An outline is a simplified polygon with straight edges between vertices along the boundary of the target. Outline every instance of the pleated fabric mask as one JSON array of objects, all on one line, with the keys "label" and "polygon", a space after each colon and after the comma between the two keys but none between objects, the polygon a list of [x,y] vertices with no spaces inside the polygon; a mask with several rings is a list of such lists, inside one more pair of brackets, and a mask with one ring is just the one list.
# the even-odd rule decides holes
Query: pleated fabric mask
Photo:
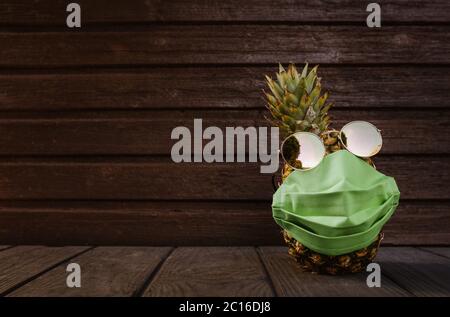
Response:
[{"label": "pleated fabric mask", "polygon": [[289,232],[291,236],[312,250],[327,255],[339,255],[355,251],[368,246],[375,241],[383,226],[393,214],[399,202],[400,193],[394,179],[379,172],[362,160],[346,150],[340,150],[325,157],[318,166],[310,170],[292,172],[274,194],[272,206],[273,216],[277,224]]}]

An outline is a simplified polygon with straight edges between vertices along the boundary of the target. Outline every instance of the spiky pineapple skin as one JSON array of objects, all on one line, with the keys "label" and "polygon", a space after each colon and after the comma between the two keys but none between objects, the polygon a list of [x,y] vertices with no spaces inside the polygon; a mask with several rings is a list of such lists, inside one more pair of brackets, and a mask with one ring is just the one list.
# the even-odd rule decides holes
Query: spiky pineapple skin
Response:
[{"label": "spiky pineapple skin", "polygon": [[326,155],[330,154],[342,149],[343,147],[341,143],[339,141],[339,131],[335,130],[329,130],[329,131],[322,132],[320,136],[325,147],[326,153]]},{"label": "spiky pineapple skin", "polygon": [[313,273],[333,275],[340,275],[352,273],[358,273],[364,271],[368,264],[372,262],[376,256],[381,242],[383,238],[383,233],[380,233],[375,241],[371,243],[368,247],[346,254],[335,256],[324,255],[316,252],[306,247],[298,241],[291,237],[288,232],[284,230],[283,235],[284,240],[288,246],[288,254],[292,256],[299,264],[303,271]]},{"label": "spiky pineapple skin", "polygon": [[[309,249],[292,237],[289,234],[285,229],[282,232],[284,240],[288,246],[288,252],[299,264],[304,272],[334,275],[340,275],[350,273],[357,273],[365,270],[368,264],[372,262],[378,251],[383,235],[381,232],[376,241],[367,247],[350,253],[338,256],[331,256],[320,254]],[[326,133],[321,136],[324,142],[326,149],[326,153],[330,154],[343,148],[343,145],[337,140],[335,140],[335,131],[330,131],[334,133]],[[295,170],[285,163],[282,170],[282,182]],[[363,160],[373,165],[371,158]]]},{"label": "spiky pineapple skin", "polygon": [[[381,232],[376,240],[368,247],[350,253],[337,256],[330,256],[321,254],[309,249],[292,237],[289,234],[285,229],[282,232],[284,240],[288,246],[288,254],[292,256],[299,264],[303,271],[313,273],[335,275],[339,275],[362,272],[366,268],[368,264],[372,262],[378,251],[383,235]],[[335,130],[332,130],[322,134],[321,135],[328,155],[344,148],[340,142]],[[285,163],[282,170],[282,182],[295,170]],[[374,166],[370,158],[363,160]]]}]

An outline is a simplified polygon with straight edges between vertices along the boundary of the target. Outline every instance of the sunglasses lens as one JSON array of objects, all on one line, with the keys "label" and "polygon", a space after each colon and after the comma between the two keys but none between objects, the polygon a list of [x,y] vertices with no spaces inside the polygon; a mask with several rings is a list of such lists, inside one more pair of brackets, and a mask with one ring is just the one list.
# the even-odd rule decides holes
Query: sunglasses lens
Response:
[{"label": "sunglasses lens", "polygon": [[319,164],[325,155],[325,149],[321,140],[317,135],[307,132],[298,132],[293,134],[284,140],[281,146],[281,153],[283,158],[289,166],[295,169],[305,170],[313,168]]},{"label": "sunglasses lens", "polygon": [[343,127],[341,131],[340,136],[341,141],[348,150],[355,155],[361,157],[366,158],[371,157],[377,154],[380,150],[382,146],[382,139],[380,131],[373,125],[371,123],[363,121],[355,121],[347,124]]}]

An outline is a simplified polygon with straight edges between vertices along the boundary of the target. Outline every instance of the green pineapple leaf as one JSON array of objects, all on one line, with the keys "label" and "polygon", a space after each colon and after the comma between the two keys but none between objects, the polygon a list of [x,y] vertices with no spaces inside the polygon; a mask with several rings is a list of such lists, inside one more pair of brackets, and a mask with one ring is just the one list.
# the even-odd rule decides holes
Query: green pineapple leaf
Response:
[{"label": "green pineapple leaf", "polygon": [[330,122],[328,112],[333,103],[327,103],[328,96],[327,92],[322,93],[322,87],[321,80],[317,75],[318,65],[309,70],[309,65],[306,63],[300,74],[294,64],[289,64],[287,70],[279,63],[279,71],[276,75],[275,80],[266,75],[266,82],[271,92],[264,92],[267,102],[267,107],[273,119],[269,122],[280,128],[280,132],[285,136],[296,131],[310,131],[319,134],[327,130]]}]

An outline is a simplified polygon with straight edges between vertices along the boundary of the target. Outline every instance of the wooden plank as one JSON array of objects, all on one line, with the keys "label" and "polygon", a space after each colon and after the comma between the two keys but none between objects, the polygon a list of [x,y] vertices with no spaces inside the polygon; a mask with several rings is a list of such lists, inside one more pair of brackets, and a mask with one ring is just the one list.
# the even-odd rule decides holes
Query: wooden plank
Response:
[{"label": "wooden plank", "polygon": [[[165,26],[150,26],[131,31],[117,32],[109,31],[95,32],[0,32],[0,41],[3,45],[0,55],[0,67],[53,67],[78,66],[145,65],[216,64],[294,62],[301,63],[307,60],[313,63],[407,63],[433,63],[444,64],[450,62],[450,57],[446,52],[450,50],[450,28],[446,26],[386,26],[379,30],[374,30],[365,26],[333,26],[283,25],[186,25],[180,26],[169,25]],[[279,49],[282,42],[283,49]]]},{"label": "wooden plank", "polygon": [[[187,126],[192,132],[194,118],[202,118],[204,130],[209,126],[216,126],[224,130],[228,126],[269,126],[262,113],[258,110],[234,111],[173,111],[105,113],[98,112],[92,113],[48,115],[31,114],[7,116],[0,120],[0,155],[154,155],[169,155],[175,141],[170,138],[172,130],[178,126]],[[333,127],[338,128],[353,120],[367,120],[376,125],[383,132],[383,154],[412,154],[450,153],[450,131],[444,127],[450,125],[449,113],[444,111],[434,111],[426,114],[416,111],[381,111],[333,111]]]},{"label": "wooden plank", "polygon": [[182,247],[175,250],[166,261],[145,292],[143,296],[164,296],[187,297],[208,296],[245,297],[274,296],[273,291],[268,282],[262,265],[254,248],[250,247]]},{"label": "wooden plank", "polygon": [[[0,202],[0,241],[22,244],[34,243],[39,244],[57,243],[61,245],[174,245],[185,246],[200,245],[204,246],[237,245],[284,245],[279,228],[273,220],[271,210],[271,200],[260,202],[220,202],[190,201],[150,202],[139,201],[133,202],[96,202],[88,201],[80,202],[62,201],[50,202],[42,201]],[[385,234],[384,245],[448,245],[450,238],[449,228],[450,224],[449,203],[425,201],[401,201],[394,215],[383,230]]]},{"label": "wooden plank", "polygon": [[417,296],[450,296],[450,260],[416,248],[405,247],[403,248],[381,248],[376,260],[380,265],[383,273],[407,290]]},{"label": "wooden plank", "polygon": [[383,229],[385,236],[383,243],[388,244],[395,245],[449,245],[450,235],[448,228],[450,228],[450,203],[443,201],[401,201],[394,215]]},{"label": "wooden plank", "polygon": [[[130,2],[126,2],[118,0],[79,0],[78,3],[82,6],[83,14],[83,24],[112,22],[117,23],[145,22],[196,21],[281,21],[304,22],[326,22],[345,21],[362,22],[367,18],[366,5],[357,0],[351,0],[335,2],[316,0],[311,0],[306,3],[286,0],[277,1],[276,5],[268,0],[248,0],[244,2],[237,0],[220,1],[216,0],[205,1],[197,0],[173,0],[169,2],[154,0],[137,0]],[[0,2],[0,24],[46,25],[50,24],[65,25],[65,9],[68,2],[61,0],[42,0],[37,3],[24,0]],[[411,22],[415,21],[448,22],[450,18],[450,5],[444,0],[429,0],[425,2],[417,0],[381,0],[377,2],[382,6],[383,18],[383,23],[394,21]]]},{"label": "wooden plank", "polygon": [[439,255],[450,259],[450,247],[422,247],[421,250],[423,250]]},{"label": "wooden plank", "polygon": [[[264,109],[265,103],[262,99],[262,91],[265,87],[264,74],[274,75],[278,67],[229,67],[225,70],[220,67],[197,67],[163,68],[123,69],[88,71],[46,72],[26,73],[18,72],[0,73],[0,110],[51,110],[134,109],[191,109],[229,108],[238,109],[255,108]],[[450,82],[450,73],[446,67],[393,67],[376,65],[375,67],[358,67],[354,66],[338,67],[323,65],[318,70],[325,89],[330,90],[330,100],[334,101],[337,108],[364,108],[371,109],[383,107],[396,108],[450,108],[450,98],[445,98]]]},{"label": "wooden plank", "polygon": [[12,246],[4,245],[0,245],[0,251],[10,248]]},{"label": "wooden plank", "polygon": [[0,241],[13,241],[21,244],[58,242],[63,245],[68,243],[80,245],[90,244],[99,245],[189,245],[249,245],[281,243],[280,231],[271,216],[270,202],[200,202],[33,202],[0,202]]},{"label": "wooden plank", "polygon": [[160,262],[164,260],[171,248],[167,247],[99,247],[87,252],[75,258],[71,261],[80,265],[81,271],[81,288],[68,288],[65,283],[67,276],[66,265],[61,265],[47,273],[28,283],[8,296],[21,297],[68,297],[85,296],[89,297],[120,296],[120,297],[131,296],[142,286],[148,276],[153,272]]},{"label": "wooden plank", "polygon": [[[0,160],[0,199],[10,200],[39,199],[99,199],[106,200],[131,199],[160,199],[171,200],[194,199],[225,200],[270,200],[273,194],[271,174],[261,174],[259,163],[176,163],[158,158],[109,158],[106,162],[103,158],[37,159]],[[450,161],[447,157],[435,156],[386,156],[377,158],[376,162],[378,170],[395,178],[402,193],[402,199],[450,199],[447,188],[448,172],[450,168]]]},{"label": "wooden plank", "polygon": [[[171,202],[103,203],[99,204],[90,202],[75,204],[63,203],[51,204],[42,202],[37,204],[34,208],[20,207],[2,207],[0,212],[2,240],[6,239],[23,243],[28,240],[36,241],[47,241],[58,235],[60,241],[64,243],[70,240],[78,244],[92,243],[113,245],[119,243],[150,245],[164,245],[168,244],[179,245],[252,245],[260,243],[269,244],[282,242],[278,229],[271,217],[270,202],[256,203],[248,202],[181,202],[177,203]],[[15,230],[8,229],[8,225],[15,225]],[[31,216],[34,220],[31,227],[31,221],[27,221]],[[28,203],[22,203],[25,207]]]},{"label": "wooden plank", "polygon": [[80,253],[88,249],[87,247],[74,247],[70,246],[66,247],[53,247],[31,246],[20,246],[0,252],[0,295],[4,295],[15,287],[40,274],[51,268],[55,265]]},{"label": "wooden plank", "polygon": [[283,247],[260,247],[261,257],[266,266],[278,296],[287,296],[291,297],[306,296],[354,296],[358,297],[369,296],[410,296],[410,294],[401,288],[386,277],[382,277],[380,288],[369,288],[366,283],[367,274],[363,273],[359,274],[340,276],[334,276],[314,274],[304,272],[291,256],[287,255],[287,248]]}]

